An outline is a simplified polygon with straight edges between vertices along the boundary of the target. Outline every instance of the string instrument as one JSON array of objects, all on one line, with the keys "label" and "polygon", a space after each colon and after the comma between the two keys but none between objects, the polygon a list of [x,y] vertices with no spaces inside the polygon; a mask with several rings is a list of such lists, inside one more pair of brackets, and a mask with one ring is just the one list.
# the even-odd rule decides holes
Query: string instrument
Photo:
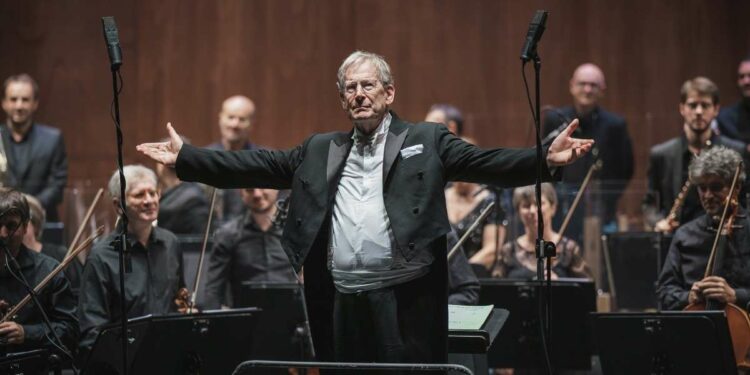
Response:
[{"label": "string instrument", "polygon": [[[750,349],[750,319],[743,309],[732,303],[722,304],[714,299],[705,299],[704,301],[690,304],[683,310],[688,311],[694,311],[717,310],[725,312],[733,346],[733,350],[738,368],[745,369],[750,369],[750,361],[745,357]],[[718,274],[723,263],[724,253],[730,236],[734,227],[734,221],[737,215],[739,205],[737,199],[737,183],[742,167],[740,163],[736,168],[729,194],[722,213],[704,275],[704,279],[710,276]]]},{"label": "string instrument", "polygon": [[205,231],[198,263],[198,268],[196,274],[193,291],[191,294],[185,287],[179,289],[174,301],[180,313],[193,313],[198,312],[195,307],[198,289],[199,289],[200,282],[207,244],[213,216],[217,193],[217,189],[213,187],[211,198],[211,202]]},{"label": "string instrument", "polygon": [[489,214],[491,210],[494,206],[496,202],[490,202],[481,212],[479,216],[464,233],[462,236],[452,248],[448,253],[447,258],[449,262],[451,259],[466,240],[476,229],[484,220]]},{"label": "string instrument", "polygon": [[594,172],[598,171],[601,168],[602,164],[601,160],[596,160],[590,167],[577,193],[575,198],[568,211],[559,229],[559,239],[555,245],[557,246],[562,240],[565,232],[569,224],[573,214],[583,195],[592,177]]},{"label": "string instrument", "polygon": [[689,190],[692,186],[690,180],[688,179],[683,186],[680,191],[678,195],[674,201],[672,206],[666,218],[668,223],[673,230],[679,226],[678,214],[684,204],[688,194]]},{"label": "string instrument", "polygon": [[[89,221],[98,202],[104,192],[103,188],[99,188],[92,202],[88,208],[80,225],[68,249],[65,257],[67,258],[75,248],[82,235],[86,225]],[[84,264],[86,260],[86,252],[81,252],[78,257],[79,261]]]},{"label": "string instrument", "polygon": [[[78,254],[88,248],[89,245],[104,232],[104,227],[100,226],[91,236],[86,239],[67,256],[63,260],[60,264],[43,279],[33,290],[33,294],[39,294],[49,283],[52,279],[66,268],[69,264],[75,260]],[[4,323],[13,320],[21,309],[27,305],[32,299],[31,294],[27,294],[22,300],[3,314],[2,319],[0,319],[0,323]]]}]

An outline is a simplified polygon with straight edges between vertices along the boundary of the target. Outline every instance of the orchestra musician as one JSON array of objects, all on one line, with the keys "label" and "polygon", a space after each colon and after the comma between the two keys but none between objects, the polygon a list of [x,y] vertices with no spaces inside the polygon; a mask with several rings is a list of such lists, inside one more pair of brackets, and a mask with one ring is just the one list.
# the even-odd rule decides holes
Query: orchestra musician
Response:
[{"label": "orchestra musician", "polygon": [[[180,289],[184,287],[182,251],[175,235],[167,230],[153,226],[159,207],[159,193],[157,189],[157,177],[152,170],[141,165],[128,165],[123,168],[126,181],[125,195],[128,220],[128,246],[132,271],[127,276],[126,291],[127,319],[150,314],[163,314],[178,311],[174,299]],[[120,231],[119,224],[117,229],[97,243],[91,250],[81,278],[79,301],[79,313],[81,336],[79,358],[85,359],[95,340],[101,325],[119,321],[121,316],[119,273],[119,254],[117,243]],[[115,211],[120,212],[120,175],[116,170],[109,181],[108,188]]]},{"label": "orchestra musician", "polygon": [[[513,206],[520,218],[524,229],[524,234],[504,244],[501,248],[497,263],[491,272],[494,277],[517,279],[534,279],[537,274],[537,259],[535,249],[535,245],[537,237],[537,205],[534,185],[516,188],[513,193]],[[591,278],[591,272],[581,255],[580,247],[574,240],[556,232],[552,226],[552,219],[557,208],[557,195],[553,186],[545,182],[542,186],[542,211],[544,227],[544,239],[557,244],[557,256],[553,258],[552,269],[552,278],[566,277]]]},{"label": "orchestra musician", "polygon": [[[214,150],[224,150],[233,151],[258,149],[257,145],[251,142],[250,134],[256,124],[256,106],[251,99],[243,95],[235,95],[225,99],[222,103],[218,118],[218,122],[220,133],[220,140],[205,147]],[[222,224],[234,218],[245,216],[246,208],[241,199],[239,189],[223,189],[218,191],[217,200],[215,208],[216,222]]]},{"label": "orchestra musician", "polygon": [[[485,188],[481,185],[473,183],[457,181],[451,184],[445,190],[446,207],[449,221],[460,239],[470,228],[473,223],[488,206],[496,202],[496,198],[491,189]],[[489,272],[495,260],[495,256],[498,245],[504,243],[507,230],[503,224],[504,214],[500,207],[496,205],[491,210],[485,221],[472,231],[462,245],[466,257],[471,264],[475,264],[474,269],[480,277],[489,277]],[[475,144],[470,138],[462,137],[464,141]]]},{"label": "orchestra musician", "polygon": [[[704,273],[716,233],[715,229],[727,198],[736,166],[743,160],[736,151],[723,147],[715,147],[704,151],[693,160],[689,167],[689,179],[696,186],[704,214],[681,226],[677,229],[669,249],[665,262],[658,279],[656,292],[662,309],[671,310],[681,310],[689,304],[712,299],[722,303],[733,303],[745,309],[750,300],[750,225],[744,209],[740,207],[732,234],[729,238],[724,254],[724,261],[718,274],[704,278]],[[737,183],[743,183],[745,179],[744,168]]]},{"label": "orchestra musician", "polygon": [[[67,254],[67,248],[61,245],[49,242],[42,242],[43,229],[46,222],[46,216],[42,205],[35,197],[25,194],[30,210],[30,217],[25,235],[22,243],[29,249],[46,255],[62,263]],[[69,282],[77,303],[78,291],[83,265],[80,261],[76,260],[68,265],[63,271]]]},{"label": "orchestra musician", "polygon": [[[9,188],[0,188],[0,265],[0,306],[6,310],[21,301],[29,293],[25,283],[31,288],[35,287],[55,269],[59,263],[49,256],[29,249],[22,243],[29,221],[29,207],[23,193]],[[44,289],[38,293],[38,301],[49,319],[50,325],[62,342],[50,343],[51,339],[57,340],[50,332],[36,303],[27,303],[15,317],[9,317],[8,321],[0,323],[0,351],[15,352],[43,348],[53,349],[62,344],[69,353],[75,348],[78,335],[78,320],[76,314],[76,302],[69,283],[63,273],[58,273]],[[7,311],[2,311],[1,317]]]},{"label": "orchestra musician", "polygon": [[[536,151],[529,149],[481,149],[457,138],[444,127],[429,123],[410,125],[388,109],[395,100],[396,88],[388,65],[382,57],[372,53],[357,51],[345,59],[338,71],[338,93],[342,107],[352,122],[352,131],[312,135],[299,146],[287,151],[254,150],[233,152],[204,150],[183,144],[175,130],[168,124],[171,142],[140,144],[137,149],[158,162],[175,166],[180,179],[202,182],[222,188],[261,187],[292,190],[282,244],[296,271],[305,266],[305,287],[313,337],[319,359],[344,361],[415,362],[445,362],[447,355],[447,273],[446,234],[450,229],[445,210],[444,187],[448,181],[459,180],[508,186],[530,184],[535,178]],[[575,139],[570,136],[577,125],[575,121],[544,151],[543,176],[552,179],[550,170],[571,163],[589,151],[594,141]]]},{"label": "orchestra musician", "polygon": [[66,151],[61,131],[56,128],[36,122],[34,116],[39,105],[39,87],[36,81],[26,73],[8,77],[4,82],[2,89],[2,107],[7,116],[4,124],[0,125],[0,172],[3,184],[36,197],[45,208],[47,219],[51,221],[60,221],[57,206],[62,200],[68,174]]},{"label": "orchestra musician", "polygon": [[740,100],[730,105],[722,107],[717,117],[718,127],[721,134],[733,139],[741,141],[746,145],[750,145],[750,55],[747,55],[739,64],[737,71],[737,86],[740,92],[741,96]]},{"label": "orchestra musician", "polygon": [[745,149],[742,143],[714,133],[710,125],[719,112],[719,89],[710,79],[703,77],[697,77],[684,82],[681,88],[679,110],[683,119],[682,134],[663,143],[651,147],[647,176],[648,180],[648,190],[642,205],[646,223],[656,231],[669,233],[674,231],[678,226],[702,215],[703,211],[696,191],[693,187],[688,189],[681,208],[675,218],[666,217],[688,178],[688,166],[692,158],[706,149],[716,145],[721,145],[743,154]]},{"label": "orchestra musician", "polygon": [[[217,309],[222,306],[233,306],[232,302],[238,300],[243,282],[294,283],[298,280],[281,245],[281,225],[274,223],[278,210],[276,204],[279,191],[271,189],[250,189],[240,189],[241,200],[247,208],[247,213],[242,217],[235,218],[226,223],[213,234],[213,245],[208,260],[204,290],[206,301],[202,304],[204,309]],[[228,301],[226,296],[231,296],[232,300]]]}]

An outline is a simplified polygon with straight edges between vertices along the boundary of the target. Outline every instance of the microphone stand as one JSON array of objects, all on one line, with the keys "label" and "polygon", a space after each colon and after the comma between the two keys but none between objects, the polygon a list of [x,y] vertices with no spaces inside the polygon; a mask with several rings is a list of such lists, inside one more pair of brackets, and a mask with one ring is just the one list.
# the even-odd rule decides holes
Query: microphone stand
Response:
[{"label": "microphone stand", "polygon": [[127,348],[128,344],[127,325],[127,307],[125,287],[125,273],[130,273],[132,269],[127,237],[128,219],[126,212],[126,181],[123,168],[123,137],[120,124],[119,95],[121,86],[118,87],[119,65],[112,65],[111,70],[112,74],[113,96],[114,118],[116,128],[117,150],[117,160],[120,184],[120,224],[121,222],[120,232],[114,243],[119,256],[119,266],[120,308],[121,323],[120,321],[121,335],[122,365],[122,374],[127,375]]},{"label": "microphone stand", "polygon": [[[537,177],[535,183],[535,192],[537,205],[537,237],[535,245],[535,249],[537,260],[537,270],[539,313],[540,326],[547,370],[551,374],[552,370],[549,358],[550,339],[551,327],[550,321],[551,313],[551,259],[556,256],[556,247],[554,243],[544,239],[544,225],[542,211],[542,203],[541,188],[544,158],[542,145],[540,117],[540,79],[541,61],[535,48],[530,59],[534,62],[535,80],[535,93],[534,122],[536,133],[536,151],[537,155],[536,166]],[[544,272],[545,260],[547,268],[546,281]],[[522,71],[527,61],[523,61]]]}]

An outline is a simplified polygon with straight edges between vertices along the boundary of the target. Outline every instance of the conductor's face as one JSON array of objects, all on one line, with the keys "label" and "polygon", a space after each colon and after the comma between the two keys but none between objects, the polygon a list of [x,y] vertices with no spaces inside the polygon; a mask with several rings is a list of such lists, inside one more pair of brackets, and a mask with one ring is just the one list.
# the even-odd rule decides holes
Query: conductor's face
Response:
[{"label": "conductor's face", "polygon": [[376,67],[369,62],[366,61],[360,64],[352,66],[346,71],[344,89],[341,95],[342,106],[352,121],[363,133],[368,134],[376,129],[395,97],[395,89],[393,85],[384,86],[379,78]]}]

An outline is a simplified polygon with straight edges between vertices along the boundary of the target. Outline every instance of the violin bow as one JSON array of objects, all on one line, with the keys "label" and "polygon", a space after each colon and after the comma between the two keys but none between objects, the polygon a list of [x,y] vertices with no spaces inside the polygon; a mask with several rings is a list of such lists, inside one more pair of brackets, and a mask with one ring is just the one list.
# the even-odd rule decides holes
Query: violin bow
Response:
[{"label": "violin bow", "polygon": [[448,262],[454,256],[456,252],[462,245],[470,235],[484,220],[489,214],[491,209],[495,206],[495,202],[492,202],[488,205],[482,210],[479,216],[472,224],[453,247],[449,252],[447,256]]},{"label": "violin bow", "polygon": [[[72,241],[69,246],[64,259],[70,256],[70,255],[75,248],[83,233],[85,228],[89,221],[97,204],[101,197],[103,193],[103,188],[99,188],[92,202],[88,208],[86,213]],[[83,261],[80,263],[84,263]]]},{"label": "violin bow", "polygon": [[[86,239],[66,257],[63,260],[56,268],[52,271],[33,289],[33,293],[37,294],[43,290],[55,276],[65,269],[75,258],[80,253],[84,250],[98,237],[103,233],[105,227],[101,226],[90,236]],[[0,321],[2,323],[12,320],[15,315],[27,304],[31,301],[31,294],[27,294],[23,299],[7,312]]]},{"label": "violin bow", "polygon": [[575,198],[568,211],[558,232],[559,234],[559,239],[555,245],[559,245],[568,226],[572,217],[572,215],[577,207],[592,177],[594,172],[601,168],[602,161],[598,160],[589,168],[580,188],[577,193]]},{"label": "violin bow", "polygon": [[712,274],[714,260],[716,256],[716,252],[723,229],[728,216],[729,208],[734,197],[742,167],[742,162],[736,167],[729,193],[727,197],[717,230],[717,235],[715,236],[712,248],[704,275],[704,279]]},{"label": "violin bow", "polygon": [[200,282],[205,255],[208,240],[209,236],[215,204],[218,189],[214,187],[212,191],[211,198],[211,202],[207,221],[202,244],[201,251],[199,258],[198,267],[195,278],[194,289],[190,297],[189,308],[192,309],[195,305]]}]

